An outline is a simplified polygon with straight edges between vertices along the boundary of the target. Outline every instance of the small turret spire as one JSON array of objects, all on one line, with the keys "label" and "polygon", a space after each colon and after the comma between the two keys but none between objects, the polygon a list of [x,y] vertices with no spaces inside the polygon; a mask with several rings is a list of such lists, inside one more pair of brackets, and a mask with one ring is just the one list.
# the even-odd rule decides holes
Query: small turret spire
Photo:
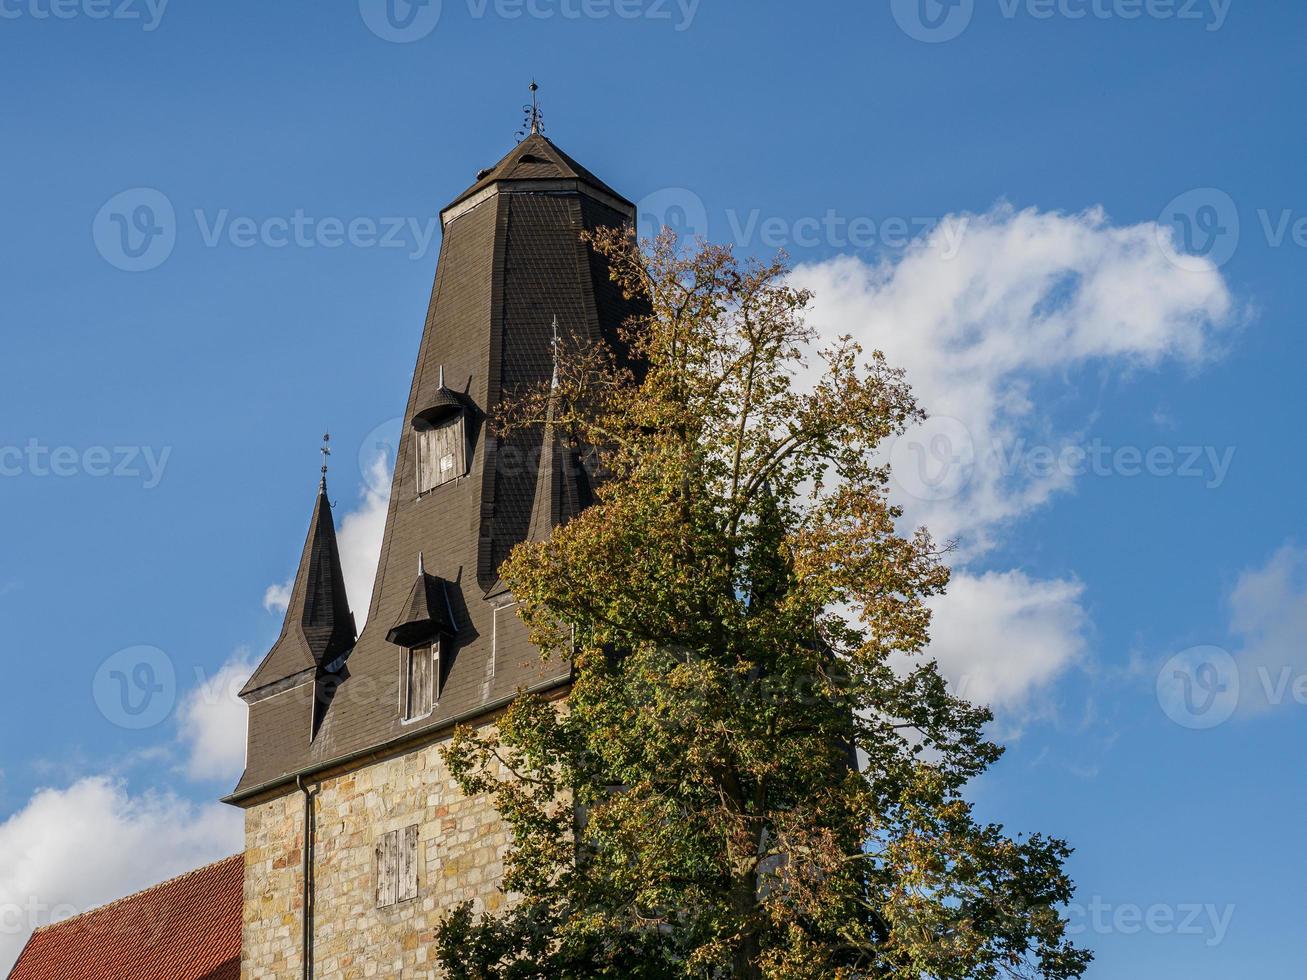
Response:
[{"label": "small turret spire", "polygon": [[572,454],[564,446],[559,437],[556,420],[559,406],[559,369],[561,354],[561,342],[557,315],[553,319],[553,337],[552,341],[553,373],[542,430],[542,440],[538,462],[535,493],[528,528],[527,540],[539,541],[548,539],[554,528],[564,523],[581,510],[581,490],[578,484],[581,474],[577,472]]},{"label": "small turret spire", "polygon": [[321,469],[321,475],[319,489],[320,493],[326,493],[326,481],[328,470],[328,463],[331,452],[329,445],[331,438],[329,432],[323,434],[323,442],[320,452],[323,458]]},{"label": "small turret spire", "polygon": [[325,493],[325,460],[329,453],[329,436],[324,435],[324,461],[322,486],[314,508],[307,537],[289,596],[281,636],[242,690],[243,695],[311,669],[326,668],[353,648],[357,638],[356,626],[349,604],[331,507]]}]

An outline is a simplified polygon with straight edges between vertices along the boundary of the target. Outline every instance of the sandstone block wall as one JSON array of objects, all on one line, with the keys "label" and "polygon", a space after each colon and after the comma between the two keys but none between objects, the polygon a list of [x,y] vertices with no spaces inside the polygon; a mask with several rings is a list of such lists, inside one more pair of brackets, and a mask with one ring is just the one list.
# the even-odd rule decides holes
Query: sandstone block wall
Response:
[{"label": "sandstone block wall", "polygon": [[[480,910],[498,911],[506,899],[498,887],[511,837],[487,798],[464,798],[439,756],[440,742],[313,785],[316,847],[314,916],[315,978],[437,978],[432,951],[436,926],[456,904],[472,899]],[[242,972],[243,979],[301,977],[303,796],[294,788],[289,794],[247,809]],[[417,825],[418,897],[387,908],[377,908],[376,846],[385,833]]]}]

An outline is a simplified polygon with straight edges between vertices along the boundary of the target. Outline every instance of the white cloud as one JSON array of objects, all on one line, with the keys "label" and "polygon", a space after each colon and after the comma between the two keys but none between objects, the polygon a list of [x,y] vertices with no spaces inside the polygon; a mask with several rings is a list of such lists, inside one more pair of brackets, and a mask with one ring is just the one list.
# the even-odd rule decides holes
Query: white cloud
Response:
[{"label": "white cloud", "polygon": [[1264,566],[1248,570],[1240,575],[1230,595],[1231,632],[1239,639],[1235,652],[1243,693],[1239,701],[1247,711],[1260,712],[1269,708],[1297,704],[1295,687],[1307,673],[1307,550],[1287,543],[1278,550]]},{"label": "white cloud", "polygon": [[1058,428],[1035,393],[1036,385],[1064,381],[1086,366],[1122,373],[1173,361],[1194,364],[1212,355],[1237,314],[1221,272],[1208,262],[1187,259],[1183,269],[1169,258],[1170,230],[1152,223],[1114,227],[1100,208],[1073,215],[999,207],[983,215],[952,216],[901,256],[874,265],[849,256],[796,268],[795,281],[816,291],[811,321],[827,339],[850,333],[868,349],[883,349],[892,365],[905,368],[920,401],[930,413],[959,423],[931,423],[905,437],[914,450],[903,458],[922,467],[920,474],[905,466],[897,485],[911,523],[928,525],[940,539],[957,539],[964,555],[977,555],[993,545],[1000,526],[1029,512],[1075,482],[1065,468],[1051,473],[1011,465],[1014,448],[1046,446],[1056,452],[1077,443],[1078,434]]},{"label": "white cloud", "polygon": [[932,599],[932,639],[925,655],[935,658],[955,694],[1002,711],[1020,708],[1084,655],[1088,619],[1081,605],[1084,587],[1076,580],[1034,580],[1017,570],[982,574],[954,573],[948,595]]},{"label": "white cloud", "polygon": [[24,808],[0,823],[0,974],[8,971],[33,928],[76,914],[242,850],[244,821],[239,810],[218,804],[200,806],[164,792],[130,796],[123,784],[98,776],[79,781],[64,789],[45,789],[36,793]]},{"label": "white cloud", "polygon": [[367,467],[359,505],[339,521],[338,539],[347,592],[358,627],[361,631],[367,617],[380,555],[388,509],[393,472],[387,451],[380,450]]},{"label": "white cloud", "polygon": [[288,609],[293,587],[293,579],[285,582],[268,586],[264,593],[263,606],[268,612],[284,614]]},{"label": "white cloud", "polygon": [[187,745],[186,769],[190,778],[198,780],[235,780],[244,768],[247,731],[247,706],[237,695],[254,670],[246,651],[240,651],[213,675],[188,694],[180,706],[178,716],[180,740]]},{"label": "white cloud", "polygon": [[[32,929],[79,913],[243,850],[243,817],[238,809],[219,804],[198,804],[168,791],[129,792],[125,781],[115,776],[99,775],[77,779],[65,788],[41,788],[22,809],[0,823],[0,976],[12,965]],[[179,746],[185,753],[184,773],[192,780],[235,782],[244,765],[247,707],[236,695],[253,669],[245,651],[239,651],[211,677],[189,692],[179,704],[176,742],[157,744],[132,754],[138,761],[150,759],[171,769]]]},{"label": "white cloud", "polygon": [[1016,712],[1084,655],[1089,620],[1082,606],[1084,587],[1073,579],[1039,580],[1019,570],[979,574],[973,566],[1019,520],[1075,484],[1074,466],[1035,466],[1028,450],[1045,446],[1052,457],[1080,444],[1093,412],[1060,424],[1052,408],[1075,403],[1075,375],[1092,366],[1097,380],[1175,362],[1193,366],[1214,355],[1239,314],[1219,269],[1199,258],[1176,263],[1170,229],[1151,223],[1115,227],[1100,208],[1069,214],[998,206],[986,214],[951,216],[902,254],[873,264],[848,256],[795,268],[794,282],[815,292],[810,321],[826,341],[847,334],[905,370],[921,404],[934,417],[890,446],[895,500],[905,507],[905,525],[929,527],[939,541],[955,541],[955,573],[949,595],[936,602],[931,653],[967,698]]}]

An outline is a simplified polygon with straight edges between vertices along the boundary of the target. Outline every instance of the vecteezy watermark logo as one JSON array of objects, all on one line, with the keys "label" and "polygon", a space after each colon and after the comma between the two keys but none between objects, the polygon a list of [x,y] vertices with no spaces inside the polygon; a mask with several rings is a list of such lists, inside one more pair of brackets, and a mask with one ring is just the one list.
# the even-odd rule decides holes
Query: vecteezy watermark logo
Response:
[{"label": "vecteezy watermark logo", "polygon": [[71,446],[49,446],[34,438],[21,445],[0,445],[0,479],[52,477],[62,479],[80,477],[126,479],[140,480],[144,489],[151,490],[159,486],[172,453],[172,447],[168,446],[158,449],[148,446],[93,446],[82,449]]},{"label": "vecteezy watermark logo", "polygon": [[928,43],[940,43],[955,39],[967,29],[974,14],[975,0],[892,0],[891,7],[894,18],[904,33],[916,40]]},{"label": "vecteezy watermark logo", "polygon": [[655,238],[665,227],[676,233],[681,239],[709,238],[709,220],[706,205],[701,197],[689,189],[676,187],[657,190],[644,197],[637,206],[639,236],[646,238]]},{"label": "vecteezy watermark logo", "polygon": [[95,20],[138,21],[147,34],[158,29],[170,0],[0,0],[0,20],[30,19],[35,21],[84,19]]},{"label": "vecteezy watermark logo", "polygon": [[[948,218],[857,215],[846,215],[834,209],[796,217],[768,214],[757,208],[746,210],[727,208],[722,213],[727,241],[741,247],[791,251],[821,248],[840,250],[882,248],[903,251],[919,243],[938,252],[943,259],[954,259],[961,250],[970,220],[965,216]],[[666,227],[685,240],[709,237],[710,225],[715,225],[701,196],[685,187],[662,188],[645,196],[638,204],[638,234],[644,238],[654,238]],[[722,224],[717,222],[718,235],[722,234]]]},{"label": "vecteezy watermark logo", "polygon": [[940,500],[952,498],[962,491],[972,478],[976,463],[976,451],[974,441],[967,427],[959,420],[945,416],[933,416],[907,430],[894,441],[890,451],[890,462],[893,479],[907,493],[920,500]]},{"label": "vecteezy watermark logo", "polygon": [[439,225],[439,218],[387,217],[356,216],[347,220],[336,216],[317,217],[297,208],[292,214],[260,217],[233,215],[229,209],[223,208],[211,213],[197,208],[193,213],[203,245],[207,248],[216,248],[226,245],[241,249],[251,249],[260,246],[278,250],[291,247],[335,249],[346,246],[359,249],[406,249],[410,258],[421,258],[431,251]]},{"label": "vecteezy watermark logo", "polygon": [[1009,443],[995,440],[984,462],[1004,477],[1018,476],[1026,479],[1045,480],[1055,476],[1077,478],[1082,476],[1135,478],[1144,477],[1201,480],[1205,489],[1214,490],[1223,486],[1236,456],[1237,447],[1152,445],[1147,447],[1130,445],[1112,446],[1097,438],[1084,445],[1029,445],[1021,438]]},{"label": "vecteezy watermark logo", "polygon": [[[276,250],[292,248],[333,250],[341,248],[402,250],[412,259],[422,258],[432,252],[439,228],[439,217],[314,216],[299,208],[288,213],[258,216],[234,214],[228,207],[210,210],[198,208],[191,211],[201,246],[211,249],[226,247],[248,250],[260,247]],[[159,191],[142,188],[118,194],[102,207],[93,224],[94,241],[100,254],[114,267],[135,273],[162,266],[175,249],[180,227],[172,202]]]},{"label": "vecteezy watermark logo", "polygon": [[958,496],[979,473],[986,480],[1012,480],[1022,483],[1062,485],[1083,477],[1137,479],[1142,478],[1198,480],[1206,490],[1217,490],[1225,484],[1236,456],[1237,447],[1189,445],[1112,446],[1097,438],[1085,443],[1028,444],[1024,438],[993,439],[986,445],[977,445],[961,421],[944,417],[933,417],[900,436],[891,447],[890,460],[895,484],[920,500],[939,500]]},{"label": "vecteezy watermark logo", "polygon": [[1158,225],[1159,240],[1164,252],[1173,263],[1189,271],[1207,271],[1213,266],[1220,267],[1229,262],[1237,250],[1240,238],[1240,218],[1237,205],[1228,193],[1215,188],[1198,188],[1180,195],[1171,201],[1162,212]]},{"label": "vecteezy watermark logo", "polygon": [[1236,661],[1226,650],[1214,646],[1197,646],[1181,652],[1167,661],[1157,676],[1157,697],[1162,710],[1173,721],[1187,728],[1199,730],[1213,728],[1227,721],[1237,708],[1240,696],[1240,679]]},{"label": "vecteezy watermark logo", "polygon": [[1075,21],[1086,19],[1132,21],[1144,19],[1156,21],[1178,21],[1203,24],[1208,32],[1220,31],[1224,24],[1234,0],[997,0],[1001,16],[1012,21],[1022,14],[1034,20],[1050,21],[1056,18]]},{"label": "vecteezy watermark logo", "polygon": [[52,925],[79,914],[85,910],[66,903],[52,904],[44,900],[41,896],[29,895],[22,901],[10,901],[0,904],[0,935],[10,936],[25,935],[38,928]]},{"label": "vecteezy watermark logo", "polygon": [[757,243],[768,249],[806,249],[824,247],[841,250],[882,248],[901,251],[919,242],[934,250],[944,260],[954,259],[961,250],[969,223],[968,217],[950,217],[943,221],[935,218],[890,216],[879,220],[869,215],[849,217],[829,208],[822,216],[810,215],[791,219],[779,216],[764,217],[757,208],[744,214],[729,208],[726,215],[732,241],[748,249]]},{"label": "vecteezy watermark logo", "polygon": [[[482,20],[492,16],[504,20],[605,20],[611,18],[673,23],[675,31],[682,32],[692,27],[701,0],[466,0],[467,13],[472,20]],[[440,20],[442,0],[358,0],[363,19],[372,32],[384,40],[399,43],[409,43],[423,39],[432,33]]]},{"label": "vecteezy watermark logo", "polygon": [[[1128,22],[1140,20],[1189,22],[1202,24],[1208,32],[1220,31],[1227,19],[1233,0],[996,0],[998,12],[1002,19],[1010,21],[1023,17],[1036,21],[1118,20]],[[961,35],[971,23],[975,7],[975,0],[891,0],[891,11],[901,30],[914,39],[930,43],[950,41]]]},{"label": "vecteezy watermark logo", "polygon": [[364,22],[375,35],[383,40],[395,43],[410,43],[422,40],[434,31],[440,20],[442,9],[442,0],[359,0],[359,9]]},{"label": "vecteezy watermark logo", "polygon": [[404,428],[404,419],[394,418],[378,426],[365,436],[360,446],[358,456],[359,471],[369,492],[379,494],[388,494],[397,459],[400,439]]},{"label": "vecteezy watermark logo", "polygon": [[1208,948],[1220,946],[1226,937],[1235,913],[1235,906],[1209,903],[1160,903],[1144,906],[1133,903],[1111,904],[1099,896],[1094,896],[1088,903],[1072,902],[1066,908],[1067,934],[1074,937],[1090,934],[1103,936],[1148,934],[1152,935],[1201,938]]},{"label": "vecteezy watermark logo", "polygon": [[103,716],[112,723],[126,729],[139,730],[153,727],[164,721],[170,714],[176,701],[176,674],[171,660],[162,650],[149,646],[135,646],[117,652],[104,661],[96,672],[93,684],[94,699]]},{"label": "vecteezy watermark logo", "polygon": [[157,268],[171,255],[176,243],[177,229],[175,210],[169,198],[160,191],[150,188],[136,188],[114,195],[100,210],[93,221],[93,238],[98,251],[104,259],[117,268],[130,272],[143,272]]},{"label": "vecteezy watermark logo", "polygon": [[514,20],[526,17],[538,20],[564,19],[573,21],[618,19],[630,21],[641,20],[673,24],[675,32],[684,32],[692,26],[701,0],[467,0],[468,13],[475,19],[482,19],[492,14],[500,19]]}]

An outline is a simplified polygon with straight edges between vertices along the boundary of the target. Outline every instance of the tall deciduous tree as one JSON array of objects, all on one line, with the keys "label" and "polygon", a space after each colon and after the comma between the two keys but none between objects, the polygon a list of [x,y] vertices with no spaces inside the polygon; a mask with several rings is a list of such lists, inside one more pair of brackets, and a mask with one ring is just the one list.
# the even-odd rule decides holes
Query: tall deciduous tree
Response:
[{"label": "tall deciduous tree", "polygon": [[801,385],[814,335],[804,318],[811,295],[788,284],[785,263],[742,262],[726,247],[680,244],[669,233],[642,247],[616,230],[592,237],[621,287],[648,311],[624,327],[621,357],[608,344],[566,349],[553,384],[510,401],[500,428],[547,425],[576,453],[588,446],[604,463],[594,505],[543,541],[520,545],[503,569],[538,645],[575,663],[575,682],[565,703],[520,695],[491,734],[460,730],[445,755],[464,792],[489,794],[514,834],[504,884],[518,899],[498,916],[460,908],[439,932],[438,956],[454,978],[620,977],[847,978],[1077,977],[1090,957],[1067,941],[1059,907],[1071,897],[1064,842],[1040,835],[1018,838],[976,820],[963,790],[1002,753],[983,733],[990,713],[950,694],[934,663],[919,656],[928,640],[927,598],[943,591],[949,574],[926,530],[902,536],[879,447],[921,416],[902,373],[845,338],[820,353],[819,380]]}]

